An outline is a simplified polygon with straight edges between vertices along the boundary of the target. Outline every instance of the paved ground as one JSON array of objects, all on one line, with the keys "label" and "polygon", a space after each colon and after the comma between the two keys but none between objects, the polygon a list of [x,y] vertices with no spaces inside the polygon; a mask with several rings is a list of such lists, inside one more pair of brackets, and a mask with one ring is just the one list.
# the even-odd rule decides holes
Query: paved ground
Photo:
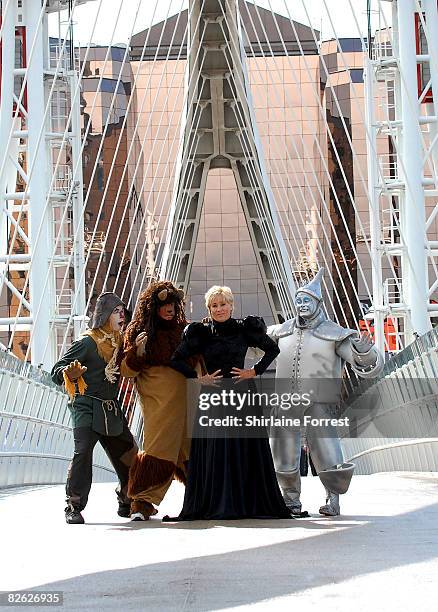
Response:
[{"label": "paved ground", "polygon": [[[309,610],[345,612],[406,611],[436,612],[438,608],[438,474],[404,474],[355,476],[350,492],[342,499],[343,517],[328,519],[313,515],[310,519],[290,521],[199,522],[169,525],[155,518],[147,523],[132,523],[116,516],[113,485],[94,484],[85,514],[86,526],[67,526],[63,518],[63,489],[59,486],[0,492],[0,531],[1,553],[0,590],[48,589],[64,591],[64,610],[102,610],[195,611],[233,609],[242,610]],[[310,512],[315,512],[322,501],[322,489],[317,478],[305,478],[303,498]],[[167,496],[159,516],[176,513],[181,505],[183,488],[176,483]]]}]

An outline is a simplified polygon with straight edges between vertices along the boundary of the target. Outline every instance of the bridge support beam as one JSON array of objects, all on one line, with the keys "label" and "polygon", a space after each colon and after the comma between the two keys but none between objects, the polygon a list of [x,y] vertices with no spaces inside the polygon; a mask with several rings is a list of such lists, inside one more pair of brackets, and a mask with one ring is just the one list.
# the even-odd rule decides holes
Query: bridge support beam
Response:
[{"label": "bridge support beam", "polygon": [[226,168],[233,172],[257,261],[275,321],[280,321],[293,316],[293,297],[295,288],[289,259],[278,222],[275,204],[265,168],[263,154],[254,114],[246,69],[240,29],[237,0],[190,0],[189,5],[190,21],[188,47],[190,51],[188,61],[191,86],[188,99],[192,102],[186,111],[183,139],[170,215],[168,232],[160,276],[171,279],[184,289],[188,287],[209,169]]}]

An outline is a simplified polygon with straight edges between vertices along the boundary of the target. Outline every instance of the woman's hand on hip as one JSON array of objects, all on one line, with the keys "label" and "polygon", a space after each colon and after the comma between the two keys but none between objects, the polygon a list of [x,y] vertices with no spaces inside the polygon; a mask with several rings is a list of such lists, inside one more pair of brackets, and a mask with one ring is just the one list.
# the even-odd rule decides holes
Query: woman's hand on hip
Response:
[{"label": "woman's hand on hip", "polygon": [[256,372],[255,372],[254,368],[246,369],[242,369],[235,367],[233,367],[231,371],[232,377],[234,380],[238,381],[253,378],[256,376]]},{"label": "woman's hand on hip", "polygon": [[217,386],[217,384],[223,377],[224,376],[220,375],[221,370],[219,369],[217,370],[211,374],[206,374],[202,376],[199,376],[197,380],[199,382],[204,385],[211,386]]}]

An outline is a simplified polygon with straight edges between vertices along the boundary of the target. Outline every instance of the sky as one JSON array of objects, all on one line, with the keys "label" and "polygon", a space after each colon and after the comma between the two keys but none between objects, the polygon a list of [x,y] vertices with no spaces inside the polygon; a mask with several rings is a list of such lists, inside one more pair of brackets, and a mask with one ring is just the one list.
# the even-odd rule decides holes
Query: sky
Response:
[{"label": "sky", "polygon": [[[188,0],[150,0],[91,0],[86,4],[76,7],[74,15],[75,41],[84,47],[90,39],[97,44],[108,44],[112,39],[114,43],[127,44],[131,35],[147,28],[152,24],[157,23],[187,7]],[[331,20],[338,37],[359,37],[359,32],[353,16],[353,8],[362,33],[366,34],[367,29],[366,8],[367,4],[366,0],[257,0],[257,5],[288,17],[288,10],[291,18],[306,25],[310,22],[315,29],[321,30],[323,39],[334,38]],[[379,17],[381,27],[385,27],[382,12],[386,15],[387,23],[390,23],[390,2],[373,0],[372,6],[373,10],[372,17],[374,26],[379,28]],[[56,14],[50,17],[50,34],[57,36],[58,28],[58,18]],[[61,15],[61,22],[67,19],[67,14],[64,10]],[[97,16],[97,22],[93,30]]]}]

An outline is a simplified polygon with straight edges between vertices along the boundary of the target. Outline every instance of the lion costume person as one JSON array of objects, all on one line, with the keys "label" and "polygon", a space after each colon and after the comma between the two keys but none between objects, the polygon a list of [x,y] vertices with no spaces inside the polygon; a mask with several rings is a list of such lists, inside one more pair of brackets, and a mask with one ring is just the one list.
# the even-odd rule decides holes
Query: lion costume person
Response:
[{"label": "lion costume person", "polygon": [[131,520],[146,520],[158,511],[153,507],[160,504],[175,477],[185,484],[187,463],[189,454],[189,442],[186,429],[186,381],[184,376],[169,366],[172,355],[181,342],[182,334],[187,323],[184,312],[184,294],[170,282],[160,281],[151,284],[141,295],[132,321],[126,331],[123,365],[125,376],[134,377],[144,420],[143,451],[139,452],[131,467],[128,490],[131,501]]}]

